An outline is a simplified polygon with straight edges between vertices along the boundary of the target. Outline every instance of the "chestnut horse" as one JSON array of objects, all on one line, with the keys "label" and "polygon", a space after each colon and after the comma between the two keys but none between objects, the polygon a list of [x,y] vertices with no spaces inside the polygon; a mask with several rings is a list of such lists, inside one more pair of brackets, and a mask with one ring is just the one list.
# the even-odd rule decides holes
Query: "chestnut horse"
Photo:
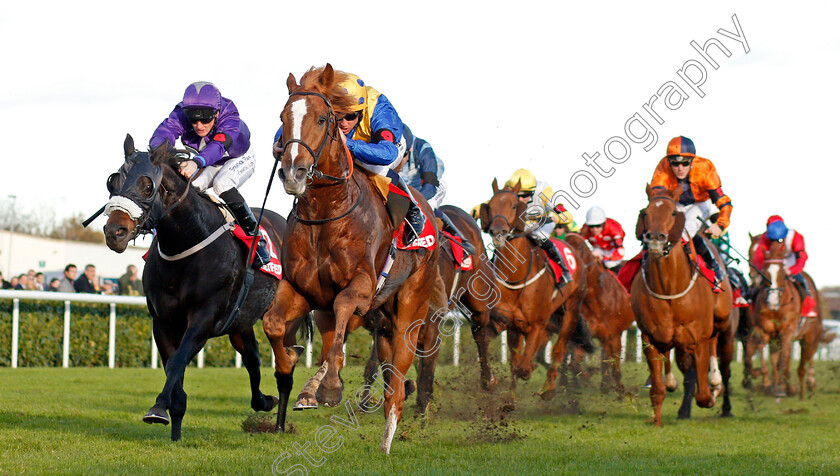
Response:
[{"label": "chestnut horse", "polygon": [[[749,291],[745,297],[751,301],[749,306],[741,315],[742,319],[739,325],[739,333],[744,351],[744,377],[742,384],[744,388],[752,388],[752,378],[764,375],[764,386],[769,388],[770,384],[767,367],[764,355],[765,342],[761,333],[757,328],[755,320],[755,306],[753,298],[761,282],[758,280],[768,280],[767,276],[758,270],[751,266],[749,272],[751,284]],[[755,235],[749,234],[751,241],[748,256],[751,263],[758,250],[758,243],[763,234]],[[760,369],[753,368],[753,358],[757,351],[760,363]]]},{"label": "chestnut horse", "polygon": [[726,279],[722,284],[724,291],[714,296],[708,283],[698,281],[699,270],[692,263],[681,242],[686,216],[676,209],[681,190],[654,192],[648,184],[646,191],[649,199],[648,206],[640,212],[636,228],[636,236],[648,251],[643,261],[640,273],[635,276],[631,289],[631,303],[642,337],[652,383],[650,393],[654,414],[654,424],[661,427],[661,412],[665,394],[665,386],[662,380],[664,353],[672,348],[676,349],[676,361],[684,376],[684,398],[678,413],[678,418],[690,418],[692,396],[696,397],[697,405],[708,409],[714,405],[715,397],[709,386],[708,377],[711,347],[715,344],[720,355],[724,397],[723,416],[731,416],[729,384],[730,365],[734,352],[734,333],[731,290]]},{"label": "chestnut horse", "polygon": [[[773,241],[765,254],[763,274],[769,278],[758,285],[754,299],[754,315],[756,326],[760,333],[763,343],[770,345],[772,381],[764,374],[764,388],[771,386],[775,396],[790,396],[796,393],[797,389],[790,381],[790,363],[793,341],[800,341],[801,353],[798,370],[799,384],[799,398],[803,400],[807,377],[807,385],[809,392],[814,392],[816,384],[812,359],[817,350],[820,342],[830,342],[834,336],[824,336],[821,316],[810,318],[801,317],[801,302],[799,293],[794,284],[787,274],[784,264],[785,246],[783,242]],[[810,276],[805,274],[806,282],[813,296],[819,301],[819,294]]]},{"label": "chestnut horse", "polygon": [[[334,406],[342,400],[343,384],[339,374],[345,360],[343,345],[346,335],[363,323],[363,317],[372,310],[380,310],[388,320],[389,361],[384,365],[383,375],[387,388],[384,407],[386,426],[380,449],[387,454],[402,414],[405,397],[405,376],[412,362],[420,328],[412,324],[426,320],[433,288],[438,276],[438,248],[390,252],[394,230],[379,192],[364,174],[354,172],[354,165],[338,126],[334,110],[349,110],[353,100],[340,84],[345,75],[328,65],[304,73],[299,86],[293,74],[287,78],[289,98],[281,114],[283,151],[279,176],[287,193],[296,197],[285,234],[283,254],[284,278],[264,320],[264,327],[275,351],[276,376],[281,395],[290,391],[295,353],[283,348],[288,335],[287,325],[312,310],[324,342],[322,366],[300,394],[296,408],[311,408],[319,404]],[[427,217],[434,216],[424,198],[414,191],[417,200]],[[393,259],[390,271],[384,270],[389,259]],[[278,428],[281,422],[280,414],[285,415],[285,407],[278,414]],[[378,286],[381,270],[384,281]]]},{"label": "chestnut horse", "polygon": [[533,359],[539,347],[548,340],[550,320],[558,327],[558,338],[552,349],[552,362],[547,373],[546,381],[539,393],[543,399],[551,399],[556,393],[556,382],[561,365],[565,358],[567,344],[578,327],[585,325],[580,315],[583,287],[583,267],[578,265],[581,258],[569,248],[565,251],[570,254],[572,281],[557,289],[546,255],[530,238],[525,219],[527,205],[519,200],[518,195],[521,185],[499,189],[495,178],[492,184],[494,194],[490,201],[480,206],[480,217],[483,230],[492,236],[495,248],[494,265],[500,298],[493,312],[507,318],[507,337],[511,357],[512,391],[515,395],[516,379],[528,380],[534,368]]},{"label": "chestnut horse", "polygon": [[[602,379],[601,390],[606,392],[610,387],[622,394],[620,359],[622,333],[629,328],[635,318],[630,303],[630,297],[617,278],[591,251],[587,242],[581,235],[574,233],[567,233],[564,240],[574,247],[581,259],[585,272],[586,286],[581,311],[593,336],[601,342],[602,349],[601,368]],[[577,360],[582,356],[579,352],[575,352],[573,359]]]},{"label": "chestnut horse", "polygon": [[[191,187],[177,170],[179,161],[189,158],[184,151],[176,151],[163,144],[151,153],[135,151],[132,136],[127,136],[124,144],[125,162],[119,172],[111,175],[107,183],[111,198],[106,209],[109,215],[104,231],[107,246],[120,254],[139,233],[157,231],[148,254],[142,279],[155,339],[166,372],[166,382],[154,405],[143,418],[145,422],[167,424],[172,421],[171,437],[173,441],[180,439],[187,398],[183,388],[185,368],[210,338],[227,334],[233,346],[241,355],[250,378],[252,396],[251,405],[255,411],[269,411],[279,402],[276,397],[263,395],[260,391],[259,351],[253,327],[271,303],[279,281],[260,272],[255,273],[247,298],[232,323],[228,322],[249,270],[246,247],[225,230],[229,226],[217,205]],[[285,219],[265,209],[262,224],[276,246],[282,246],[281,234],[285,227]]]}]

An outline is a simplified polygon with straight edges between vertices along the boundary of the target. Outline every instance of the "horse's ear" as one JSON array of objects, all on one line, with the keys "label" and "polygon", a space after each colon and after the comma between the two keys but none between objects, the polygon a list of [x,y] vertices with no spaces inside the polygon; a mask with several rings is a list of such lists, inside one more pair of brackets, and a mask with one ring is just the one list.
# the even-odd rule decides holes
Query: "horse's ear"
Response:
[{"label": "horse's ear", "polygon": [[335,75],[334,70],[331,64],[327,63],[319,79],[319,83],[326,88],[331,87],[334,82]]},{"label": "horse's ear", "polygon": [[521,180],[522,179],[518,180],[516,185],[514,186],[513,191],[514,194],[518,195],[521,189]]},{"label": "horse's ear", "polygon": [[668,241],[673,244],[673,243],[677,243],[680,241],[685,225],[685,216],[683,212],[677,211],[674,217],[674,224],[671,229],[669,233]]},{"label": "horse's ear", "polygon": [[481,223],[482,231],[486,233],[489,231],[490,220],[489,211],[489,207],[488,203],[482,203],[479,207],[479,218]]},{"label": "horse's ear", "polygon": [[150,160],[154,165],[160,166],[165,163],[165,158],[170,147],[168,139],[167,139],[151,151]]},{"label": "horse's ear", "polygon": [[649,182],[646,185],[645,192],[649,200],[651,198],[652,194],[652,189]]},{"label": "horse's ear", "polygon": [[127,159],[135,152],[135,148],[133,139],[131,135],[127,133],[124,143],[124,150],[125,158]]},{"label": "horse's ear", "polygon": [[493,191],[494,194],[498,193],[499,189],[497,180],[494,176],[494,179],[492,183],[492,187]]},{"label": "horse's ear", "polygon": [[523,217],[525,216],[527,208],[527,204],[518,200],[516,210],[516,217],[514,221],[514,228],[519,231],[524,231],[525,227],[525,222]]},{"label": "horse's ear", "polygon": [[297,90],[298,86],[295,76],[291,73],[290,73],[287,79],[287,80],[286,84],[290,94],[296,90]]},{"label": "horse's ear", "polygon": [[636,237],[638,241],[643,241],[643,236],[646,230],[644,220],[645,222],[646,213],[644,209],[640,210],[636,225],[635,232]]}]

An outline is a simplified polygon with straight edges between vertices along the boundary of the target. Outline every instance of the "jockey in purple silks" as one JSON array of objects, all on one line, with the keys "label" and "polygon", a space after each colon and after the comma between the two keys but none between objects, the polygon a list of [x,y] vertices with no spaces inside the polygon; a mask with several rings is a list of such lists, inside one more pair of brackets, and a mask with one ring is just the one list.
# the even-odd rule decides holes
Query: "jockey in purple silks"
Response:
[{"label": "jockey in purple silks", "polygon": [[[251,148],[249,129],[239,116],[238,110],[232,101],[222,96],[216,86],[208,82],[200,81],[189,85],[185,91],[182,102],[178,103],[168,117],[156,129],[150,141],[150,147],[155,148],[166,141],[173,146],[179,137],[183,144],[198,151],[199,155],[181,163],[180,172],[184,177],[191,178],[201,167],[202,173],[192,181],[192,186],[203,192],[211,187],[226,204],[238,223],[249,236],[257,235],[257,221],[238,189],[255,171],[255,155]],[[270,256],[264,240],[260,238],[253,266],[258,268],[270,262]]]}]

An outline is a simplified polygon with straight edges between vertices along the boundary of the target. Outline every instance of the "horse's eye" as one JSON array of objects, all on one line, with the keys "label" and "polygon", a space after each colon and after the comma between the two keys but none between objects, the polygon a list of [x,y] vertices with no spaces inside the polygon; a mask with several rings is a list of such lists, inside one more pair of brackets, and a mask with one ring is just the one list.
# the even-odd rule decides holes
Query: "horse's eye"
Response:
[{"label": "horse's eye", "polygon": [[676,210],[672,212],[672,216],[676,216]]},{"label": "horse's eye", "polygon": [[320,116],[318,120],[318,124],[321,125],[325,124],[326,120],[326,117],[324,116]]}]

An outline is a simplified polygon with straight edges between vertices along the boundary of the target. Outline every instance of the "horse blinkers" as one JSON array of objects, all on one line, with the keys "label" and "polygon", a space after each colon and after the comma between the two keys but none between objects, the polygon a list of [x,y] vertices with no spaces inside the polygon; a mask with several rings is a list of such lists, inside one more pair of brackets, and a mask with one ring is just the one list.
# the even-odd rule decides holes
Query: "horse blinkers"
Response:
[{"label": "horse blinkers", "polygon": [[674,223],[669,233],[668,238],[669,243],[674,244],[679,242],[681,238],[685,225],[685,216],[683,212],[679,211],[675,211],[674,216]]},{"label": "horse blinkers", "polygon": [[644,222],[646,217],[646,213],[644,209],[640,210],[635,229],[635,235],[638,241],[643,242],[644,234],[646,230],[646,227]]},{"label": "horse blinkers", "polygon": [[525,222],[524,217],[527,211],[527,204],[518,201],[515,213],[516,214],[513,226],[515,230],[520,232],[524,231],[525,227]]}]

